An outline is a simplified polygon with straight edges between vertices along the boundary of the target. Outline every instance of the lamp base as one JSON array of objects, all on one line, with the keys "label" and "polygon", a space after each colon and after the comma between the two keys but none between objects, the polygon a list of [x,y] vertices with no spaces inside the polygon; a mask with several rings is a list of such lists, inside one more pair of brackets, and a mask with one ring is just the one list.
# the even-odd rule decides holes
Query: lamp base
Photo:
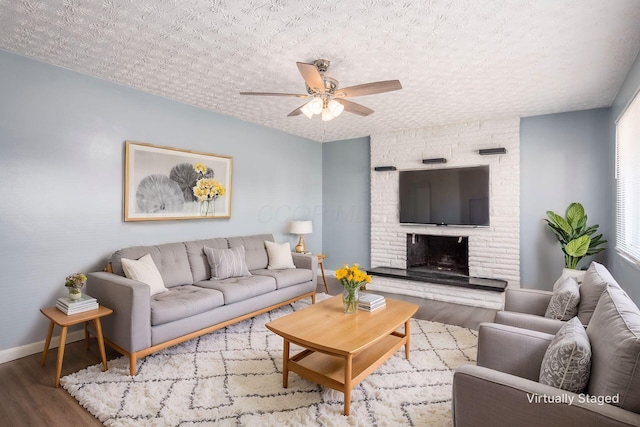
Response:
[{"label": "lamp base", "polygon": [[299,235],[299,241],[297,245],[295,247],[295,252],[298,253],[305,253],[306,251],[305,243],[303,235]]}]

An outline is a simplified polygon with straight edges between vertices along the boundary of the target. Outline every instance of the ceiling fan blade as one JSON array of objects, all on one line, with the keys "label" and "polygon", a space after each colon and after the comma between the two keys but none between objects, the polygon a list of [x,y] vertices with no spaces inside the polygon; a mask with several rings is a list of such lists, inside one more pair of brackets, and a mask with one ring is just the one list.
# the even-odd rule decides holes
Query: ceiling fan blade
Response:
[{"label": "ceiling fan blade", "polygon": [[294,110],[288,114],[288,117],[298,116],[298,115],[302,114],[302,112],[301,110],[302,106]]},{"label": "ceiling fan blade", "polygon": [[296,62],[299,71],[306,83],[310,88],[316,92],[321,93],[325,93],[325,87],[324,82],[321,75],[315,65],[301,62]]},{"label": "ceiling fan blade", "polygon": [[368,108],[360,104],[342,99],[335,100],[340,103],[344,106],[344,110],[358,115],[366,117],[374,112],[374,110]]},{"label": "ceiling fan blade", "polygon": [[310,96],[307,94],[300,94],[282,93],[278,93],[258,92],[240,92],[240,95],[264,96],[274,96],[293,97],[306,98]]},{"label": "ceiling fan blade", "polygon": [[368,95],[381,93],[403,89],[399,81],[400,80],[389,80],[387,81],[382,81],[363,84],[344,88],[337,89],[334,94],[337,97],[351,97]]}]

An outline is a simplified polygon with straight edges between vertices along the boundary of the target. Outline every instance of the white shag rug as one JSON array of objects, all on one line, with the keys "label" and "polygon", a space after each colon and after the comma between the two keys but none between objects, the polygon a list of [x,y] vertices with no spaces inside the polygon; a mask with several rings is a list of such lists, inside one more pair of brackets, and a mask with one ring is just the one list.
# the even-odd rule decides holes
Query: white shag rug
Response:
[{"label": "white shag rug", "polygon": [[[100,363],[62,378],[60,383],[85,408],[107,426],[366,426],[451,426],[452,371],[461,364],[476,362],[478,332],[460,327],[427,321],[412,319],[410,359],[405,360],[403,347],[353,390],[350,416],[343,416],[343,394],[308,381],[290,372],[288,389],[282,388],[282,339],[263,326],[272,320],[309,305],[309,298],[295,303],[164,350],[139,360],[137,376],[129,377],[128,358],[122,357],[108,362],[109,371],[103,373]],[[327,298],[327,294],[317,294],[318,300]],[[300,348],[292,345],[292,353]]]}]

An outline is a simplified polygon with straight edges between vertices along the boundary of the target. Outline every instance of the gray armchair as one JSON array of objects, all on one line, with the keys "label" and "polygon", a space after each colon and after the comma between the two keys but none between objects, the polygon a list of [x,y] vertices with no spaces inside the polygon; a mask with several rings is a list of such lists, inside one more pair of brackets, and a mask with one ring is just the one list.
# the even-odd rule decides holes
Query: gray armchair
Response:
[{"label": "gray armchair", "polygon": [[[528,289],[508,289],[505,293],[505,309],[496,314],[495,323],[502,324],[554,334],[564,325],[564,321],[546,318],[545,313],[554,292],[549,291]],[[578,317],[584,325],[588,325],[602,292],[609,286],[620,287],[606,268],[597,262],[592,262],[584,277],[583,281],[580,287],[580,302],[578,306]]]},{"label": "gray armchair", "polygon": [[[577,394],[539,383],[541,366],[545,353],[555,335],[506,325],[486,323],[480,324],[479,333],[477,365],[463,365],[455,371],[453,381],[453,409],[454,427],[479,426],[543,426],[547,427],[588,426],[640,426],[640,320],[640,311],[620,288],[609,287],[602,295],[587,330],[592,352],[590,379],[585,394]],[[605,403],[606,396],[618,396],[619,403]]]}]

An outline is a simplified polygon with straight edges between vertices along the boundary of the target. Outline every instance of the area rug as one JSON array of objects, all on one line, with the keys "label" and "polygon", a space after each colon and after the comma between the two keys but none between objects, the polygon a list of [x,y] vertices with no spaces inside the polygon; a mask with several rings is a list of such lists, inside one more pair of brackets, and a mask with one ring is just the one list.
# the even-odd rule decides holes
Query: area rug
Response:
[{"label": "area rug", "polygon": [[[145,357],[138,362],[138,374],[134,377],[128,376],[128,360],[124,357],[109,361],[109,371],[103,372],[99,364],[62,378],[60,383],[85,408],[107,426],[387,426],[451,426],[452,371],[461,364],[475,362],[477,350],[477,331],[428,321],[411,319],[411,359],[406,360],[402,348],[353,390],[350,416],[343,416],[343,394],[308,381],[290,372],[288,389],[282,388],[282,338],[269,331],[264,325],[274,319],[305,307],[310,302],[306,299]],[[319,301],[329,297],[325,294],[318,294]]]}]

